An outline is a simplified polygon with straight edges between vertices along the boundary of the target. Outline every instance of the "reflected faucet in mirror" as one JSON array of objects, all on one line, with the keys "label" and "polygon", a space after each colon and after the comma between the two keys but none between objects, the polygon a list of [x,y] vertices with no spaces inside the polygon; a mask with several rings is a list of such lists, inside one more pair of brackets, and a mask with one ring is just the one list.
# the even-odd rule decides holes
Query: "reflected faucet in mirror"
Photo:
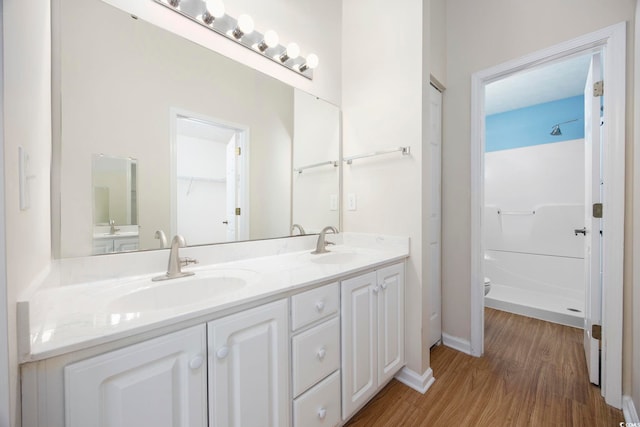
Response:
[{"label": "reflected faucet in mirror", "polygon": [[306,235],[306,233],[303,227],[299,224],[293,224],[291,227],[290,232],[291,236],[292,236],[296,235],[294,233],[297,228],[299,232],[299,235]]},{"label": "reflected faucet in mirror", "polygon": [[166,235],[163,230],[156,230],[155,233],[154,238],[160,240],[160,248],[162,249],[166,248],[167,244],[167,240]]},{"label": "reflected faucet in mirror", "polygon": [[179,248],[183,248],[186,247],[186,242],[183,236],[177,235],[173,237],[171,245],[168,265],[166,274],[159,276],[153,277],[151,281],[160,281],[172,279],[194,275],[196,273],[190,271],[186,272],[182,272],[182,266],[185,266],[189,264],[197,264],[198,260],[191,258],[181,258],[179,255]]},{"label": "reflected faucet in mirror", "polygon": [[120,231],[120,228],[116,228],[115,224],[115,220],[111,219],[109,222],[110,228],[109,234],[113,235]]},{"label": "reflected faucet in mirror", "polygon": [[310,252],[313,254],[321,254],[329,252],[326,248],[327,245],[331,245],[336,244],[326,240],[325,236],[328,231],[335,234],[339,233],[336,227],[332,226],[327,226],[323,228],[318,237],[317,244],[315,251]]}]

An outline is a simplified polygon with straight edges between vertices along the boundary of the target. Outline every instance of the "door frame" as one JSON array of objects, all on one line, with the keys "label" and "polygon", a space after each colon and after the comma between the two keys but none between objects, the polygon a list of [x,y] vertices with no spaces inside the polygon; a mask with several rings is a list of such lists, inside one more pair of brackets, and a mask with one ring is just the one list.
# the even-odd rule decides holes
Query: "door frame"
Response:
[{"label": "door frame", "polygon": [[608,405],[620,408],[622,403],[622,335],[623,321],[622,317],[625,187],[626,59],[626,21],[548,48],[473,74],[471,80],[471,133],[470,138],[471,160],[471,255],[470,353],[475,356],[481,356],[484,351],[484,297],[483,286],[484,278],[482,233],[484,196],[485,104],[485,85],[520,71],[579,53],[601,48],[604,53],[603,69],[605,78],[604,119],[607,124],[603,137],[606,147],[603,152],[603,172],[605,207],[603,249],[602,377],[601,391]]},{"label": "door frame", "polygon": [[192,119],[236,130],[238,137],[237,146],[240,147],[242,153],[237,172],[240,176],[241,185],[238,189],[238,202],[241,212],[237,224],[237,241],[248,240],[250,235],[250,193],[249,188],[250,180],[250,130],[248,126],[243,125],[178,108],[172,107],[170,111],[170,186],[171,217],[171,234],[170,238],[177,233],[177,122],[180,117]]}]

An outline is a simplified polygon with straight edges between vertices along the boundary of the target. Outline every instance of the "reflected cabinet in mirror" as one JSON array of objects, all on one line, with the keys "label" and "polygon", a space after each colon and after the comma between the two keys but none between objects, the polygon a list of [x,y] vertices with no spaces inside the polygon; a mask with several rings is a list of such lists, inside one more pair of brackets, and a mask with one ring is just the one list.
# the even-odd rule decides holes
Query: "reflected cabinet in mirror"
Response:
[{"label": "reflected cabinet in mirror", "polygon": [[[73,257],[130,250],[160,249],[175,234],[183,234],[189,245],[290,236],[294,222],[313,233],[328,225],[339,226],[339,196],[340,114],[338,108],[183,38],[134,17],[99,0],[52,0],[53,22],[54,157],[53,174],[55,199],[52,219],[54,251],[58,257]],[[121,185],[116,188],[107,183],[106,170],[122,167]],[[184,25],[198,25],[185,20]]]}]

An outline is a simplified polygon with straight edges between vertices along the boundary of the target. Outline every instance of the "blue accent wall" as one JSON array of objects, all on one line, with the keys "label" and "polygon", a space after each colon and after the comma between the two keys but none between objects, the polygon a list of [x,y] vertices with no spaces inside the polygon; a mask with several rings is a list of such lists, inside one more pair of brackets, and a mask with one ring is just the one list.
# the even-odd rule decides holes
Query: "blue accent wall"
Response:
[{"label": "blue accent wall", "polygon": [[[485,152],[489,152],[580,139],[584,138],[584,95],[577,96],[487,116],[485,124],[486,134],[486,143]],[[555,124],[578,118],[578,121],[559,125],[563,135],[555,136],[549,134]]]}]

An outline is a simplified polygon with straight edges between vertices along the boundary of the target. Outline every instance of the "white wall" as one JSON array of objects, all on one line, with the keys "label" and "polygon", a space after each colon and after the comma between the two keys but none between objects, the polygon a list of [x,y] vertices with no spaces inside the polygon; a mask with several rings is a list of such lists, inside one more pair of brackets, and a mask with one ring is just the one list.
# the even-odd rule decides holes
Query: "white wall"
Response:
[{"label": "white wall", "polygon": [[[629,0],[604,3],[598,0],[589,0],[581,2],[558,2],[551,0],[544,0],[536,2],[515,2],[508,0],[488,0],[481,2],[462,0],[448,0],[446,9],[447,19],[447,100],[445,107],[443,166],[443,248],[443,330],[449,334],[466,340],[470,339],[470,217],[470,113],[471,75],[476,72],[538,50],[625,20],[633,19],[634,2]],[[625,286],[628,288],[632,252],[626,250]]]},{"label": "white wall", "polygon": [[[343,95],[342,99],[343,119],[343,152],[345,156],[355,155],[402,146],[411,146],[411,157],[403,157],[398,153],[356,161],[351,165],[344,165],[344,194],[354,193],[357,199],[357,211],[344,210],[344,229],[349,231],[411,236],[411,257],[407,267],[406,318],[406,351],[408,368],[421,375],[429,366],[428,340],[423,339],[429,331],[427,308],[422,299],[428,292],[423,283],[423,183],[423,141],[426,137],[423,132],[423,90],[425,81],[423,63],[429,63],[423,56],[423,17],[428,15],[421,0],[410,0],[394,3],[392,7],[384,0],[352,0],[343,2]],[[389,23],[401,23],[399,27]]]},{"label": "white wall", "polygon": [[[3,1],[4,49],[4,154],[6,235],[7,255],[7,307],[9,338],[8,346],[10,371],[9,380],[11,395],[11,425],[19,424],[19,396],[16,329],[16,301],[19,293],[30,285],[50,264],[51,252],[50,223],[50,187],[49,168],[51,152],[51,110],[50,9],[47,2],[25,2],[17,0]],[[18,148],[21,144],[30,155],[30,170],[34,177],[29,180],[31,209],[20,211],[18,189]],[[24,22],[28,16],[29,26]]]},{"label": "white wall", "polygon": [[625,337],[631,349],[630,366],[622,366],[630,371],[630,385],[624,393],[631,397],[637,411],[640,411],[640,225],[640,188],[640,132],[639,128],[640,124],[640,0],[636,1],[635,20],[634,73],[634,122],[634,136],[633,166],[634,170],[633,183],[633,221],[634,225],[632,237],[633,241],[633,287],[628,286],[630,292],[624,296],[632,302],[629,309],[624,309],[632,314],[625,316],[625,322],[632,322],[631,333]]}]

